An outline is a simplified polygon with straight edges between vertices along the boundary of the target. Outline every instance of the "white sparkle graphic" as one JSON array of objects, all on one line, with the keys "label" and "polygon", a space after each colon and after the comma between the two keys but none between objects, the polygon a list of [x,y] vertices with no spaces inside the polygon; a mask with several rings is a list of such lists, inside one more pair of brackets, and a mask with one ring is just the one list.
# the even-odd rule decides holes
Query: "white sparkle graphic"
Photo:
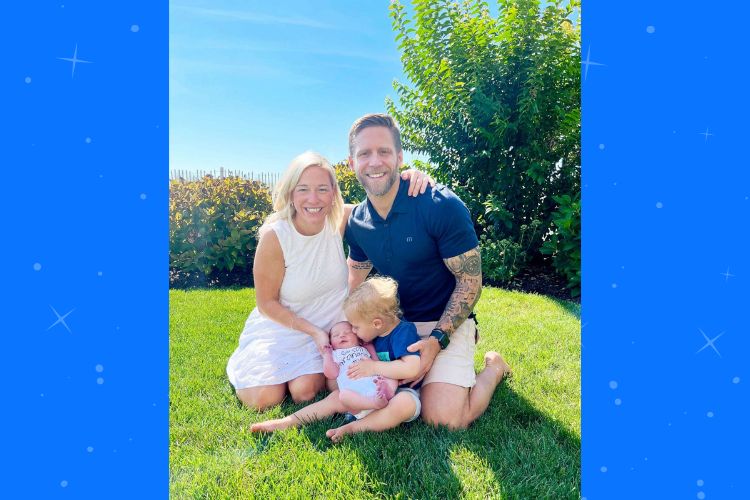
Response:
[{"label": "white sparkle graphic", "polygon": [[599,144],[599,146],[598,146],[600,150],[604,150],[605,149],[605,145],[603,144]]},{"label": "white sparkle graphic", "polygon": [[663,208],[663,203],[661,202],[657,202],[655,206],[656,206],[657,209],[659,209]]},{"label": "white sparkle graphic", "polygon": [[699,135],[704,135],[705,137],[705,138],[706,143],[709,137],[709,136],[713,136],[714,134],[709,133],[709,129],[707,128],[705,132],[699,133]]},{"label": "white sparkle graphic", "polygon": [[144,200],[148,197],[147,196],[145,193],[141,193],[140,195],[140,199],[143,200]]},{"label": "white sparkle graphic", "polygon": [[63,480],[60,482],[60,486],[63,488],[66,488],[68,486],[68,482],[67,480]]},{"label": "white sparkle graphic", "polygon": [[86,144],[90,144],[92,141],[92,139],[90,137],[86,137],[85,140]]},{"label": "white sparkle graphic", "polygon": [[702,479],[698,479],[696,483],[698,487],[702,487],[704,485],[704,481]]},{"label": "white sparkle graphic", "polygon": [[708,411],[706,415],[708,418],[712,418],[714,417],[714,413],[712,411]]},{"label": "white sparkle graphic", "polygon": [[609,385],[610,389],[616,389],[618,386],[618,382],[614,380],[613,380],[609,382]]},{"label": "white sparkle graphic", "polygon": [[614,403],[616,406],[620,406],[622,403],[622,402],[620,398],[616,398],[614,401]]},{"label": "white sparkle graphic", "polygon": [[94,450],[95,449],[91,446],[88,446],[86,449],[86,450],[88,453],[92,453]]},{"label": "white sparkle graphic", "polygon": [[715,341],[722,336],[726,332],[722,332],[712,339],[709,339],[707,335],[699,328],[700,332],[707,342],[707,343],[696,352],[696,354],[699,353],[707,347],[711,347],[720,357],[722,356],[714,344]]},{"label": "white sparkle graphic", "polygon": [[608,469],[607,468],[606,466],[602,466],[600,469],[600,470],[602,473],[606,473]]},{"label": "white sparkle graphic", "polygon": [[103,274],[103,272],[102,271],[98,271],[97,274],[97,276],[101,277]]},{"label": "white sparkle graphic", "polygon": [[25,77],[24,81],[26,84],[30,84],[32,80],[31,77],[27,77],[29,76]]},{"label": "white sparkle graphic", "polygon": [[612,283],[611,286],[613,289],[616,289],[618,285],[616,284],[618,283]]},{"label": "white sparkle graphic", "polygon": [[55,326],[59,323],[61,323],[66,329],[69,333],[72,333],[70,329],[64,320],[67,316],[71,314],[75,309],[73,309],[68,312],[62,316],[50,305],[50,306],[54,313],[57,317],[57,320],[46,330],[49,330]]},{"label": "white sparkle graphic", "polygon": [[587,56],[585,61],[582,61],[582,63],[585,67],[584,78],[586,81],[587,77],[589,66],[604,66],[606,65],[600,63],[594,62],[590,60],[590,45],[587,52]]},{"label": "white sparkle graphic", "polygon": [[74,76],[75,68],[77,63],[92,63],[92,61],[88,61],[80,59],[77,58],[77,43],[74,50],[73,58],[64,58],[58,57],[59,60],[62,60],[67,61],[72,63],[72,69],[71,78],[75,77]]},{"label": "white sparkle graphic", "polygon": [[725,282],[728,282],[728,280],[730,277],[734,277],[736,276],[730,273],[729,272],[729,267],[728,267],[726,272],[724,273],[719,273],[723,276],[725,276]]},{"label": "white sparkle graphic", "polygon": [[132,24],[130,28],[131,32],[136,33],[140,30],[139,25],[135,24]]},{"label": "white sparkle graphic", "polygon": [[104,368],[103,365],[99,364],[98,363],[95,367],[96,372],[100,373],[103,372]]},{"label": "white sparkle graphic", "polygon": [[653,26],[647,26],[646,31],[647,33],[652,34],[655,32],[655,27]]},{"label": "white sparkle graphic", "polygon": [[40,263],[34,263],[33,266],[34,271],[40,271],[42,267]]},{"label": "white sparkle graphic", "polygon": [[699,491],[697,494],[697,498],[700,500],[706,499],[705,498],[705,493],[703,491]]},{"label": "white sparkle graphic", "polygon": [[96,380],[96,382],[98,385],[102,385],[104,383],[104,379],[102,377],[98,377]]},{"label": "white sparkle graphic", "polygon": [[732,380],[733,385],[734,384],[738,384],[740,381],[740,377],[735,376]]}]

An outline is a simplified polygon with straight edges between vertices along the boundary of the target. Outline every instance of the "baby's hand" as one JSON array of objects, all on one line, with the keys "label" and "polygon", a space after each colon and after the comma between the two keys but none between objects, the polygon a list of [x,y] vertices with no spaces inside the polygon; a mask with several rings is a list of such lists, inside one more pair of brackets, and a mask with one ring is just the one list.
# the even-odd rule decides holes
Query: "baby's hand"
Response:
[{"label": "baby's hand", "polygon": [[333,349],[331,345],[325,345],[321,347],[323,355],[332,355],[332,353]]},{"label": "baby's hand", "polygon": [[372,360],[363,360],[351,365],[348,369],[347,374],[350,379],[356,379],[367,376],[375,375],[375,362]]}]

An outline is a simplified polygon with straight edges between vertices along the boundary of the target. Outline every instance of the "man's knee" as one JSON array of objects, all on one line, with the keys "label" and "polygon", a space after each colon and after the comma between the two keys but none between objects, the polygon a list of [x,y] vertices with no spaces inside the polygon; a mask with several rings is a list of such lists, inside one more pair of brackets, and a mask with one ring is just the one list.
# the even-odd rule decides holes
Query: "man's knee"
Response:
[{"label": "man's knee", "polygon": [[425,423],[434,427],[444,426],[452,430],[462,430],[467,428],[470,423],[463,414],[453,413],[437,410],[428,406],[423,403],[422,410],[422,418]]},{"label": "man's knee", "polygon": [[428,424],[434,426],[445,426],[452,430],[457,430],[466,429],[472,421],[468,416],[468,390],[454,386],[444,387],[433,385],[432,387],[429,385],[422,388],[422,419]]}]

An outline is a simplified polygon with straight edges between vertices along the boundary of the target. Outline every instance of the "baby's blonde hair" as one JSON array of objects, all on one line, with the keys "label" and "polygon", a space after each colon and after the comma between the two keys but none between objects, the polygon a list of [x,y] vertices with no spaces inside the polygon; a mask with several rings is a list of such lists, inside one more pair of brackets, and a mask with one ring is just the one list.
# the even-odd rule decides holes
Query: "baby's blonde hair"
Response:
[{"label": "baby's blonde hair", "polygon": [[398,320],[402,314],[397,293],[398,286],[395,280],[388,277],[377,276],[366,280],[354,289],[345,300],[343,306],[344,311],[354,313],[361,318],[369,321],[379,317],[385,319]]}]

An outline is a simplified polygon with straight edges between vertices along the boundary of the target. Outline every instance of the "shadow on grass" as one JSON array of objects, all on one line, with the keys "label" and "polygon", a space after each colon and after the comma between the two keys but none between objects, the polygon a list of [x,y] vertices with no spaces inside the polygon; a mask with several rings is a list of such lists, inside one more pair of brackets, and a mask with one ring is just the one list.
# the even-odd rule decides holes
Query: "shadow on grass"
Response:
[{"label": "shadow on grass", "polygon": [[452,432],[445,428],[431,428],[420,420],[383,433],[367,433],[347,436],[341,444],[332,444],[325,434],[325,430],[343,425],[341,417],[337,416],[300,428],[314,448],[324,451],[334,446],[341,446],[355,452],[378,489],[369,492],[379,497],[431,498],[480,497],[527,498],[580,498],[580,438],[557,422],[535,408],[531,403],[504,384],[496,393],[487,412],[467,430]]},{"label": "shadow on grass", "polygon": [[581,317],[581,305],[577,303],[565,300],[562,300],[548,297],[547,299],[555,304],[580,321]]}]

